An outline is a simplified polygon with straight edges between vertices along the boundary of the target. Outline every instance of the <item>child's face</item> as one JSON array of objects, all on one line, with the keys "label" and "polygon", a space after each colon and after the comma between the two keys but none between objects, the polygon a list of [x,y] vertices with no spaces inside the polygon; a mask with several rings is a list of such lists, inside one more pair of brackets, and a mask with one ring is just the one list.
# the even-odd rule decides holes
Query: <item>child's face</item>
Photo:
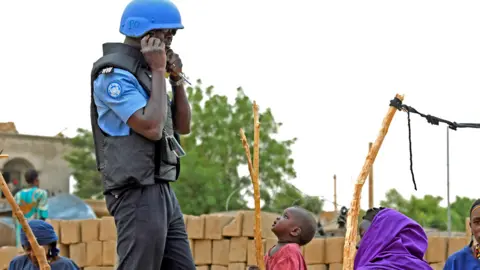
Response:
[{"label": "child's face", "polygon": [[298,231],[299,228],[296,223],[294,219],[294,214],[292,213],[296,210],[292,208],[287,208],[281,216],[277,217],[277,218],[272,225],[272,232],[280,239],[278,240],[283,240],[280,238],[293,237],[298,236],[299,230]]}]

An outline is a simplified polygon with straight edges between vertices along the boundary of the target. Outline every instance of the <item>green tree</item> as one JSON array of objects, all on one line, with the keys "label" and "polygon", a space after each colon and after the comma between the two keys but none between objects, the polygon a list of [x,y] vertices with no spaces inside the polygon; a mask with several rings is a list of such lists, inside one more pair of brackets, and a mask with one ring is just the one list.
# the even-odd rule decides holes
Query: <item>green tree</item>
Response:
[{"label": "green tree", "polygon": [[268,207],[264,207],[265,210],[275,212],[281,212],[285,209],[292,206],[300,206],[313,213],[317,216],[322,210],[323,206],[323,201],[319,197],[315,196],[310,196],[303,193],[290,183],[284,183],[281,188],[278,188],[278,192],[274,195],[270,205]]},{"label": "green tree", "polygon": [[[252,187],[249,175],[240,173],[239,168],[246,167],[247,162],[239,134],[240,127],[244,129],[252,148],[253,138],[253,121],[252,102],[245,94],[241,88],[237,88],[237,94],[233,102],[229,102],[226,96],[214,94],[212,86],[203,89],[199,80],[196,86],[187,88],[187,92],[192,109],[192,119],[191,134],[181,137],[181,143],[187,154],[181,161],[181,170],[179,181],[172,184],[184,213],[196,215],[213,212],[246,208],[246,197],[252,195]],[[294,202],[303,206],[313,212],[321,209],[322,203],[317,197],[307,197],[298,192],[290,192],[294,188],[286,181],[297,176],[293,167],[294,162],[291,156],[291,146],[295,143],[295,138],[283,141],[274,139],[281,125],[274,120],[271,110],[267,108],[260,113],[261,130],[260,135],[260,170],[261,192],[264,210],[277,211],[281,208]],[[83,198],[89,198],[97,194],[101,194],[102,188],[101,178],[96,168],[92,134],[89,130],[79,129],[76,137],[72,139],[73,151],[67,155],[66,159],[74,171],[74,176],[77,181],[76,194]],[[282,196],[286,191],[289,195],[289,203],[282,203]]]},{"label": "green tree", "polygon": [[82,198],[103,197],[102,190],[102,181],[100,173],[97,171],[92,133],[88,130],[84,129],[78,129],[77,131],[78,135],[71,139],[72,151],[65,156],[65,159],[73,170],[73,175],[77,182],[75,189],[76,189],[75,194]]},{"label": "green tree", "polygon": [[454,202],[450,204],[452,216],[452,230],[455,231],[465,231],[466,227],[466,222],[465,224],[466,218],[470,215],[469,211],[471,207],[475,200],[476,199],[472,199],[465,197],[456,196],[456,198]]},{"label": "green tree", "polygon": [[[182,144],[187,153],[186,157],[182,158],[182,169],[179,181],[173,185],[184,212],[190,214],[198,214],[222,211],[226,209],[227,198],[229,210],[242,209],[246,208],[245,196],[252,196],[252,187],[249,175],[240,173],[239,168],[247,166],[247,159],[239,135],[239,129],[243,128],[249,141],[251,150],[253,151],[253,121],[252,102],[241,88],[237,88],[237,94],[233,102],[229,102],[226,96],[215,94],[212,86],[202,88],[201,81],[197,81],[197,86],[187,88],[188,94],[192,109],[192,119],[191,134],[182,137]],[[276,122],[270,108],[260,111],[259,119],[261,124],[260,137],[260,182],[263,209],[277,211],[287,204],[279,204],[274,199],[285,192],[291,193],[287,180],[296,176],[293,166],[294,162],[291,156],[291,146],[295,143],[295,138],[282,141],[274,139],[282,123]],[[294,193],[291,203],[304,195]]]},{"label": "green tree", "polygon": [[[426,195],[422,198],[418,198],[414,196],[411,196],[410,200],[403,198],[394,188],[386,193],[386,199],[380,203],[383,206],[396,209],[411,218],[415,220],[420,224],[425,227],[433,228],[441,230],[447,230],[448,224],[447,208],[439,206],[443,199],[443,198],[439,196]],[[465,231],[465,216],[466,218],[465,210],[467,213],[472,201],[467,198],[457,198],[457,201],[452,204],[452,231]]]}]

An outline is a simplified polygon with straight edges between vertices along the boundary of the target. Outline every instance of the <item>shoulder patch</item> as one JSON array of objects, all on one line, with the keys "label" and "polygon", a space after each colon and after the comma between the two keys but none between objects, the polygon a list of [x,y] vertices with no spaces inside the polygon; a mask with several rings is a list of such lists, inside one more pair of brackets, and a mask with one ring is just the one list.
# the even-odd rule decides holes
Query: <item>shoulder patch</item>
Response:
[{"label": "shoulder patch", "polygon": [[113,67],[109,67],[105,68],[101,70],[101,74],[105,74],[112,73],[113,71]]},{"label": "shoulder patch", "polygon": [[111,82],[107,87],[107,92],[109,96],[113,98],[117,98],[121,96],[122,92],[122,89],[120,83],[116,82]]}]

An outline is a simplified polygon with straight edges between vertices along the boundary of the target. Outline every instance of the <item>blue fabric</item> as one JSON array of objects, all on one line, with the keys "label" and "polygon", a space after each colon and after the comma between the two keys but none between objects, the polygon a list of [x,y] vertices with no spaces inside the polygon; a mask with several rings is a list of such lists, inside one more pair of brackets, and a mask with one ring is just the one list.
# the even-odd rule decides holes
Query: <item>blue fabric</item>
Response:
[{"label": "blue fabric", "polygon": [[476,259],[473,255],[470,247],[466,245],[466,247],[459,251],[458,251],[450,256],[447,260],[443,269],[446,270],[480,270],[480,260]]},{"label": "blue fabric", "polygon": [[[28,223],[34,235],[37,240],[38,244],[43,246],[48,245],[59,240],[56,234],[52,225],[42,220],[32,220],[28,222]],[[21,242],[23,246],[29,246],[29,243],[25,233],[23,229],[21,232]]]},{"label": "blue fabric", "polygon": [[[10,262],[8,270],[39,270],[39,267],[33,264],[31,260],[29,259],[27,255],[22,255],[15,258]],[[51,270],[80,270],[80,268],[71,260],[67,258],[63,257],[58,257],[58,259],[51,263],[50,264]]]},{"label": "blue fabric", "polygon": [[134,76],[129,72],[115,67],[111,73],[104,74],[100,74],[94,82],[94,99],[98,113],[98,125],[104,132],[111,136],[126,136],[130,134],[130,129],[127,123],[128,119],[137,111],[147,105],[148,95]]},{"label": "blue fabric", "polygon": [[97,218],[92,208],[81,199],[74,195],[66,193],[62,193],[52,197],[48,199],[49,207],[49,218],[51,219],[64,220],[95,219]]},{"label": "blue fabric", "polygon": [[180,12],[174,3],[168,0],[134,0],[129,3],[123,12],[120,24],[120,31],[123,35],[131,37],[140,37],[150,31],[158,29],[183,29],[184,27],[182,23]]}]

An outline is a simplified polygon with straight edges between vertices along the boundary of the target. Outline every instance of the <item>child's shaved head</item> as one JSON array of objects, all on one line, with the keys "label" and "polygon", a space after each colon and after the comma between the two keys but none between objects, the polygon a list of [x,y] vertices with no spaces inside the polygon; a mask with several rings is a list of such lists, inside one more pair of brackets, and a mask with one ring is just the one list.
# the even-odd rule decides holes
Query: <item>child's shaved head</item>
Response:
[{"label": "child's shaved head", "polygon": [[313,238],[316,232],[316,221],[312,214],[300,207],[291,207],[286,209],[281,217],[277,218],[272,227],[272,230],[276,235],[280,241],[284,241],[297,243],[301,246],[308,244]]}]

